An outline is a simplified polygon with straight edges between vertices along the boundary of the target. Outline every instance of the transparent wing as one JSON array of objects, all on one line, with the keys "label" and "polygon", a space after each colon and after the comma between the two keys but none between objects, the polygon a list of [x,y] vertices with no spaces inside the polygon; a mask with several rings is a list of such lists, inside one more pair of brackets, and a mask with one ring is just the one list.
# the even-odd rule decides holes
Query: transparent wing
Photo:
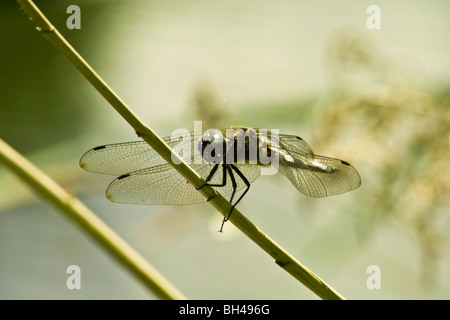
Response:
[{"label": "transparent wing", "polygon": [[[99,146],[88,151],[80,158],[80,167],[87,171],[106,174],[121,175],[109,185],[106,193],[107,198],[114,202],[134,204],[190,204],[206,202],[206,199],[151,147],[144,141],[137,141]],[[199,136],[195,136],[193,132],[185,132],[172,142],[172,136],[162,138],[172,148],[204,179],[208,176],[213,166],[206,163],[202,160],[201,164],[194,164],[194,150],[197,146]],[[250,182],[254,181],[260,174],[260,168],[255,165],[236,165]],[[233,190],[229,175],[227,175],[227,184],[223,187],[213,187],[224,196],[230,195]],[[219,169],[208,183],[213,184],[221,184],[223,180],[222,168]],[[238,191],[246,187],[242,180],[235,174]]]},{"label": "transparent wing", "polygon": [[[133,204],[149,204],[156,205],[160,204],[183,205],[201,203],[206,202],[206,198],[203,196],[190,184],[170,165],[166,164],[148,168],[123,175],[113,181],[109,186],[106,192],[107,198],[114,202]],[[236,165],[250,182],[254,181],[260,174],[260,168],[255,165]],[[200,164],[192,164],[191,166],[202,178],[206,178],[214,166],[204,163]],[[223,187],[214,187],[218,192],[224,196],[232,194],[232,184],[227,175],[227,184]],[[219,184],[223,182],[222,168],[219,168],[209,183],[212,184]],[[240,178],[235,173],[235,179],[237,183],[237,190],[241,190],[246,186]]]},{"label": "transparent wing", "polygon": [[[167,163],[159,154],[144,141],[137,141],[135,142],[129,142],[100,146],[87,151],[81,158],[79,163],[81,168],[90,172],[115,175],[120,175]],[[191,131],[180,135],[178,140],[172,141],[171,135],[162,139],[172,148],[176,146],[181,149],[190,150],[190,155],[187,151],[186,154],[180,152],[182,159],[188,162],[194,158],[194,147],[197,144],[192,141],[196,138]]]},{"label": "transparent wing", "polygon": [[279,134],[279,148],[289,153],[292,157],[303,158],[310,158],[314,157],[313,151],[307,143],[300,137],[292,135]]},{"label": "transparent wing", "polygon": [[361,180],[357,171],[348,162],[323,156],[315,155],[305,141],[299,137],[286,135],[280,135],[279,143],[280,151],[280,162],[279,171],[286,176],[297,189],[306,195],[313,197],[324,197],[347,192],[357,188],[361,185]]}]

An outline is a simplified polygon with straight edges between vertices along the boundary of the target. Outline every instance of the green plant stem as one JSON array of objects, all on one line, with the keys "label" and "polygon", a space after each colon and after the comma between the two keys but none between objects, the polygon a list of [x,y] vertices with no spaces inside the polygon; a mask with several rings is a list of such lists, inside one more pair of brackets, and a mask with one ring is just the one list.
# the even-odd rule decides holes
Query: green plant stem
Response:
[{"label": "green plant stem", "polygon": [[[64,38],[31,1],[17,0],[27,14],[34,20],[39,30],[85,77],[98,91],[134,129],[138,135],[142,138],[182,175],[187,181],[197,188],[204,186],[204,180],[194,171],[175,153],[169,147],[156,133],[145,125],[106,84]],[[320,297],[324,299],[344,299],[341,295],[323,281],[267,236],[235,208],[230,219],[232,223],[265,251],[274,258],[276,263]],[[209,203],[215,207],[222,215],[227,216],[231,209],[230,203],[212,188],[208,186],[200,189],[200,193],[207,198]],[[178,160],[179,166],[173,163],[172,158]]]},{"label": "green plant stem", "polygon": [[127,267],[133,274],[139,278],[141,282],[162,299],[187,299],[182,294],[138,253],[121,238],[81,202],[75,197],[67,192],[54,181],[17,152],[0,138],[0,162],[14,172],[36,192],[57,207],[70,218],[95,239],[123,265]]}]

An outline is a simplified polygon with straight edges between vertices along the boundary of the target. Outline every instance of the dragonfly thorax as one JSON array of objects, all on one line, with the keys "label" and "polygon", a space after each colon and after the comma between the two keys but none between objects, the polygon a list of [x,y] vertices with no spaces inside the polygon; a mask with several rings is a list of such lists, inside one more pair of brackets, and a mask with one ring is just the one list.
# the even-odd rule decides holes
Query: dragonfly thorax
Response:
[{"label": "dragonfly thorax", "polygon": [[226,154],[227,150],[227,140],[223,138],[222,133],[218,130],[211,130],[206,131],[199,139],[198,144],[198,149],[201,153],[202,157],[206,162],[210,164],[214,164],[222,162]]},{"label": "dragonfly thorax", "polygon": [[212,164],[222,163],[231,164],[254,164],[265,165],[269,162],[260,161],[260,158],[269,158],[276,155],[268,145],[268,141],[267,136],[262,138],[254,128],[236,128],[234,129],[227,129],[223,131],[215,129],[209,129],[202,135],[198,141],[198,148],[205,162]]}]

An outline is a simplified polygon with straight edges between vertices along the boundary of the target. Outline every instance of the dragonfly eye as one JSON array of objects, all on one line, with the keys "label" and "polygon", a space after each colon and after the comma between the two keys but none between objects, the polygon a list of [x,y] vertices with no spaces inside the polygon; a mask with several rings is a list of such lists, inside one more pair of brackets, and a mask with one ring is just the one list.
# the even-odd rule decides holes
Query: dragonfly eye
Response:
[{"label": "dragonfly eye", "polygon": [[203,158],[207,163],[214,164],[220,163],[224,157],[226,150],[226,142],[221,133],[212,131],[206,131],[200,138],[198,142],[198,148]]}]

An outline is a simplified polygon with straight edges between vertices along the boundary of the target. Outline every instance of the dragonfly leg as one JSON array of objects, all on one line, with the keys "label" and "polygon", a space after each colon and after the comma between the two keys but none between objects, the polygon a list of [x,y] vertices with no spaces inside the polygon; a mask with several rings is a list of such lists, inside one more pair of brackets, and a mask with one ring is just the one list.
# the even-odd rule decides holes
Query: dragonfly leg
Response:
[{"label": "dragonfly leg", "polygon": [[237,188],[237,184],[233,174],[232,170],[230,166],[227,166],[227,171],[230,176],[230,177],[232,184],[233,191],[231,196],[229,202],[232,203],[232,201],[236,192]]},{"label": "dragonfly leg", "polygon": [[[233,191],[229,201],[230,203],[231,204],[237,189],[237,184],[233,174],[231,166],[227,166],[227,171],[230,176],[230,177],[232,184]],[[234,208],[234,206],[233,205],[228,216],[224,217],[219,232],[222,232],[224,224],[229,218]]]},{"label": "dragonfly leg", "polygon": [[200,187],[196,189],[199,190],[206,186],[218,187],[222,187],[226,185],[226,175],[225,164],[222,164],[223,171],[222,175],[223,175],[222,183],[220,184],[209,184],[208,182],[212,179],[218,168],[219,164],[215,164],[214,166],[208,175],[205,179],[205,184],[204,184]]},{"label": "dragonfly leg", "polygon": [[225,222],[228,221],[234,209],[240,201],[245,195],[248,191],[250,187],[250,183],[244,175],[237,167],[232,164],[229,164],[227,168],[229,172],[231,180],[233,184],[233,192],[230,200],[230,204],[231,202],[235,194],[235,193],[237,186],[232,170],[234,170],[239,176],[246,185],[247,187],[244,192],[240,195],[239,199],[233,204],[231,209],[230,212],[227,217],[224,218],[220,229],[219,231],[222,232],[223,227]]},{"label": "dragonfly leg", "polygon": [[[223,228],[225,222],[228,221],[233,211],[236,206],[245,195],[248,191],[250,187],[250,183],[241,171],[237,167],[232,164],[228,164],[222,163],[222,182],[219,184],[209,184],[208,182],[212,179],[214,175],[218,170],[219,164],[215,164],[211,171],[205,179],[205,184],[196,190],[202,189],[206,185],[214,187],[224,187],[227,182],[227,173],[229,173],[232,184],[233,191],[230,200],[230,204],[232,204],[231,210],[227,216],[223,219],[221,227],[219,232],[222,232]],[[237,189],[237,185],[236,180],[234,176],[233,171],[235,171],[245,184],[246,188],[244,192],[240,195],[238,200],[233,204],[232,203]]]}]

